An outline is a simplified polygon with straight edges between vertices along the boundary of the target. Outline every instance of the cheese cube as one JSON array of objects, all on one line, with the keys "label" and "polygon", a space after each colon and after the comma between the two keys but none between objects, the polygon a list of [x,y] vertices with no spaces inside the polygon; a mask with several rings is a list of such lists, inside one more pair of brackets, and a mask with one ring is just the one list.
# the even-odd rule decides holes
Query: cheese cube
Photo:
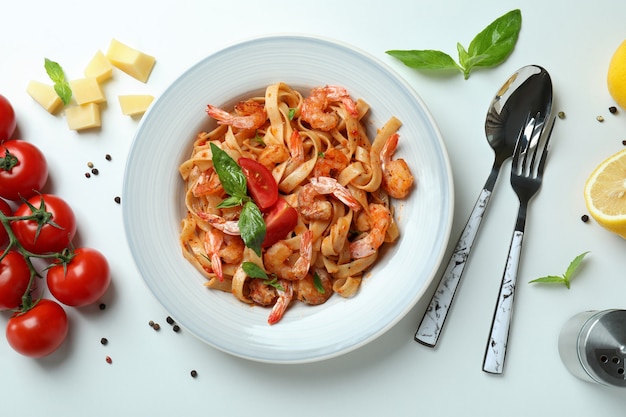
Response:
[{"label": "cheese cube", "polygon": [[106,101],[106,98],[101,87],[96,78],[92,77],[89,78],[85,78],[73,80],[69,82],[75,102],[80,105],[90,103],[102,103]]},{"label": "cheese cube", "polygon": [[101,83],[111,78],[113,68],[110,62],[100,50],[98,50],[92,59],[88,64],[84,70],[85,77],[90,78],[92,77],[97,79],[98,83]]},{"label": "cheese cube", "polygon": [[114,39],[113,38],[108,49],[106,56],[113,65],[138,80],[145,83],[148,79],[155,63],[155,58],[142,52],[128,46]]},{"label": "cheese cube", "polygon": [[26,92],[47,111],[52,114],[56,112],[61,107],[63,103],[52,85],[47,84],[32,80],[27,86]]},{"label": "cheese cube", "polygon": [[136,116],[143,114],[147,109],[152,102],[154,98],[152,95],[119,95],[118,98],[123,115]]},{"label": "cheese cube", "polygon": [[92,102],[86,104],[73,106],[65,108],[65,114],[69,129],[78,131],[93,128],[100,127],[101,125],[100,109],[98,104]]}]

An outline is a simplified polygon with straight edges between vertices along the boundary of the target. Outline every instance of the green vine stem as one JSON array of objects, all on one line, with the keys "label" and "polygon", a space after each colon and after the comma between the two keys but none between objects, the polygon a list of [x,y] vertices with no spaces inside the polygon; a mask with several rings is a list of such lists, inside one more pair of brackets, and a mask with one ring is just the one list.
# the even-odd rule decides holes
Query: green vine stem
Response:
[{"label": "green vine stem", "polygon": [[32,259],[43,259],[66,266],[75,255],[72,247],[65,248],[62,252],[52,252],[40,254],[33,253],[24,248],[17,238],[11,227],[11,222],[22,221],[36,221],[38,224],[38,231],[46,224],[55,227],[62,228],[52,221],[52,213],[45,211],[45,206],[37,208],[26,202],[31,209],[32,214],[25,216],[7,216],[0,210],[0,222],[4,228],[9,238],[9,242],[0,255],[0,261],[1,263],[10,251],[15,251],[21,254],[27,264],[30,271],[30,279],[26,290],[22,298],[22,304],[18,311],[25,312],[32,308],[39,300],[32,300],[32,292],[34,287],[35,277],[43,278],[36,268],[33,264]]}]

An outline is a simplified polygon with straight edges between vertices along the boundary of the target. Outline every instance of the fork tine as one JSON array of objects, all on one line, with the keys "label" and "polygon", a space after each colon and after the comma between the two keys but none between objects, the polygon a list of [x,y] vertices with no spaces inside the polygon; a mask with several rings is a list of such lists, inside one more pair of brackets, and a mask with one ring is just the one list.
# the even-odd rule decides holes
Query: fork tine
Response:
[{"label": "fork tine", "polygon": [[553,118],[550,128],[547,134],[545,142],[543,147],[543,151],[541,157],[537,171],[537,178],[541,178],[544,170],[547,157],[549,149],[549,144],[551,136],[554,126],[556,122],[556,118]]},{"label": "fork tine", "polygon": [[518,171],[518,165],[520,161],[520,155],[525,151],[527,146],[528,140],[526,141],[529,124],[532,119],[530,113],[527,116],[526,120],[520,129],[512,157],[512,164],[511,168],[513,172]]}]

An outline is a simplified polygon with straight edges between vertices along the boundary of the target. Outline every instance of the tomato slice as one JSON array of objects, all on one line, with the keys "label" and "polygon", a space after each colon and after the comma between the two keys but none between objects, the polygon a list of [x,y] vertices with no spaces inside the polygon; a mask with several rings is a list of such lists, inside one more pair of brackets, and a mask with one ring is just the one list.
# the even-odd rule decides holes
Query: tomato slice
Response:
[{"label": "tomato slice", "polygon": [[270,171],[262,165],[254,160],[242,157],[238,161],[246,178],[247,182],[248,192],[261,211],[265,211],[274,205],[278,198],[278,186]]},{"label": "tomato slice", "polygon": [[266,228],[266,233],[265,238],[262,244],[262,247],[268,247],[285,238],[289,232],[293,230],[297,224],[298,220],[298,212],[292,207],[282,198],[278,198],[275,203],[267,213],[265,218]]}]

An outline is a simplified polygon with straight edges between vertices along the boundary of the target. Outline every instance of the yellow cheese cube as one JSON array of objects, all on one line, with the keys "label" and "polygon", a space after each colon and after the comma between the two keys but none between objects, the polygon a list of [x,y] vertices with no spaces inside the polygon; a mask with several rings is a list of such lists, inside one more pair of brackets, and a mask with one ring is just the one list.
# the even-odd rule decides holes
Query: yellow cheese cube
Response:
[{"label": "yellow cheese cube", "polygon": [[136,116],[143,114],[147,109],[152,102],[154,98],[152,95],[120,95],[118,97],[123,115]]},{"label": "yellow cheese cube", "polygon": [[69,82],[75,102],[80,105],[90,103],[101,103],[106,101],[106,98],[101,87],[96,78],[92,77],[87,78],[77,79]]},{"label": "yellow cheese cube", "polygon": [[100,50],[98,50],[92,59],[88,64],[84,71],[85,77],[90,78],[92,77],[97,79],[98,82],[101,83],[111,78],[113,68],[110,62]]},{"label": "yellow cheese cube", "polygon": [[63,102],[55,91],[53,86],[33,80],[28,83],[26,91],[29,95],[47,111],[52,114],[58,110],[62,106]]},{"label": "yellow cheese cube", "polygon": [[113,65],[136,79],[145,83],[148,79],[156,61],[154,57],[132,48],[114,39],[112,39],[108,50],[106,56]]},{"label": "yellow cheese cube", "polygon": [[98,104],[94,103],[89,103],[81,105],[73,106],[65,108],[65,114],[69,129],[78,131],[93,128],[100,127],[101,125],[100,109]]}]

